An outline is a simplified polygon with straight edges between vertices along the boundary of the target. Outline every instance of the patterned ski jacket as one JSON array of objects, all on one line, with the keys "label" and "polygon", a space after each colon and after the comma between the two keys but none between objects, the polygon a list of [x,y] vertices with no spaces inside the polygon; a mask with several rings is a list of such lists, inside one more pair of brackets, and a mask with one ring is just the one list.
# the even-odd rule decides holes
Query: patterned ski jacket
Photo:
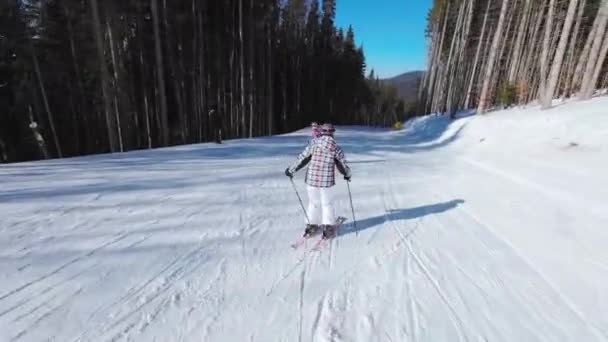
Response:
[{"label": "patterned ski jacket", "polygon": [[305,166],[310,162],[306,176],[306,183],[312,187],[327,188],[335,185],[335,167],[342,175],[350,177],[350,169],[347,164],[343,151],[337,144],[334,138],[330,136],[323,136],[312,140],[299,156],[297,160],[288,170],[293,174]]}]

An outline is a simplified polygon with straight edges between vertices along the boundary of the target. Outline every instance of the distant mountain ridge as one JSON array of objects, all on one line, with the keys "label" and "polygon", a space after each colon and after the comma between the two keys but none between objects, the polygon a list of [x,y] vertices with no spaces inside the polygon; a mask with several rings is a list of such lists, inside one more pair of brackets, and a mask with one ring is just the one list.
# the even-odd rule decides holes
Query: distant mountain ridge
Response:
[{"label": "distant mountain ridge", "polygon": [[403,99],[407,102],[416,100],[420,81],[424,75],[425,71],[410,71],[402,74],[391,78],[384,79],[381,81],[395,86],[397,89],[399,97]]}]

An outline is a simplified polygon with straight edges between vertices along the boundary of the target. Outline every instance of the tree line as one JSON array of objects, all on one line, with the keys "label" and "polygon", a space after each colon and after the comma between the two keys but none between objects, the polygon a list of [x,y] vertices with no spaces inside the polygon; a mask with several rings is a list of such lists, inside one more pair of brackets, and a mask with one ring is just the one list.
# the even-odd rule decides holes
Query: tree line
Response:
[{"label": "tree line", "polygon": [[397,99],[388,106],[376,105],[386,101],[366,75],[364,48],[355,44],[355,33],[350,26],[346,31],[335,26],[336,0],[274,0],[171,1],[163,0],[5,0],[0,3],[0,162],[17,161],[122,151],[212,141],[220,130],[223,139],[242,138],[281,133],[300,128],[314,121],[331,121],[337,124],[385,125],[394,123]]},{"label": "tree line", "polygon": [[608,87],[608,29],[608,0],[435,0],[428,17],[427,36],[430,43],[428,53],[429,69],[422,82],[419,92],[419,110],[429,112],[446,112],[452,115],[459,109],[476,109],[480,114],[495,106],[508,106],[516,104],[526,104],[537,100],[544,109],[551,107],[552,100],[557,97],[566,98],[575,96],[581,99],[589,99],[597,89]]}]

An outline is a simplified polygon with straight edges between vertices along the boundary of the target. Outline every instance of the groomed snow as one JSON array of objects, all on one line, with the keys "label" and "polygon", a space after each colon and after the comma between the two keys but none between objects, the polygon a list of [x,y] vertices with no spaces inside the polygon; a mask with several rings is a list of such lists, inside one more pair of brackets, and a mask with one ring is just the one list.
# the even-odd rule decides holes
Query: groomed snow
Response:
[{"label": "groomed snow", "polygon": [[[355,173],[351,185],[356,212],[358,233],[354,230],[346,184],[341,179],[335,188],[337,213],[350,218],[338,237],[318,252],[310,251],[313,243],[294,251],[290,246],[302,234],[304,219],[296,196],[283,172],[309,139],[306,131],[281,136],[120,154],[0,166],[0,341],[545,341],[608,341],[608,97],[585,102],[561,103],[547,112],[534,107],[503,111],[451,121],[431,116],[410,121],[402,132],[340,126],[337,136]],[[302,171],[295,178],[300,194],[306,197]]]}]

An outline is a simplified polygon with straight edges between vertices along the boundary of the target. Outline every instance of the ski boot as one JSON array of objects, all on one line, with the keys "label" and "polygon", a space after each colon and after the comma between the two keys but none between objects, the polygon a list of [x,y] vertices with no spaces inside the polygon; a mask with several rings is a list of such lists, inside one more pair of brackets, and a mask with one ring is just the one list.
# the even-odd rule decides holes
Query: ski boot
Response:
[{"label": "ski boot", "polygon": [[330,239],[336,236],[336,227],[333,225],[323,225],[323,239]]},{"label": "ski boot", "polygon": [[318,233],[320,229],[320,226],[315,224],[307,224],[304,235],[302,236],[307,237],[312,236]]}]

